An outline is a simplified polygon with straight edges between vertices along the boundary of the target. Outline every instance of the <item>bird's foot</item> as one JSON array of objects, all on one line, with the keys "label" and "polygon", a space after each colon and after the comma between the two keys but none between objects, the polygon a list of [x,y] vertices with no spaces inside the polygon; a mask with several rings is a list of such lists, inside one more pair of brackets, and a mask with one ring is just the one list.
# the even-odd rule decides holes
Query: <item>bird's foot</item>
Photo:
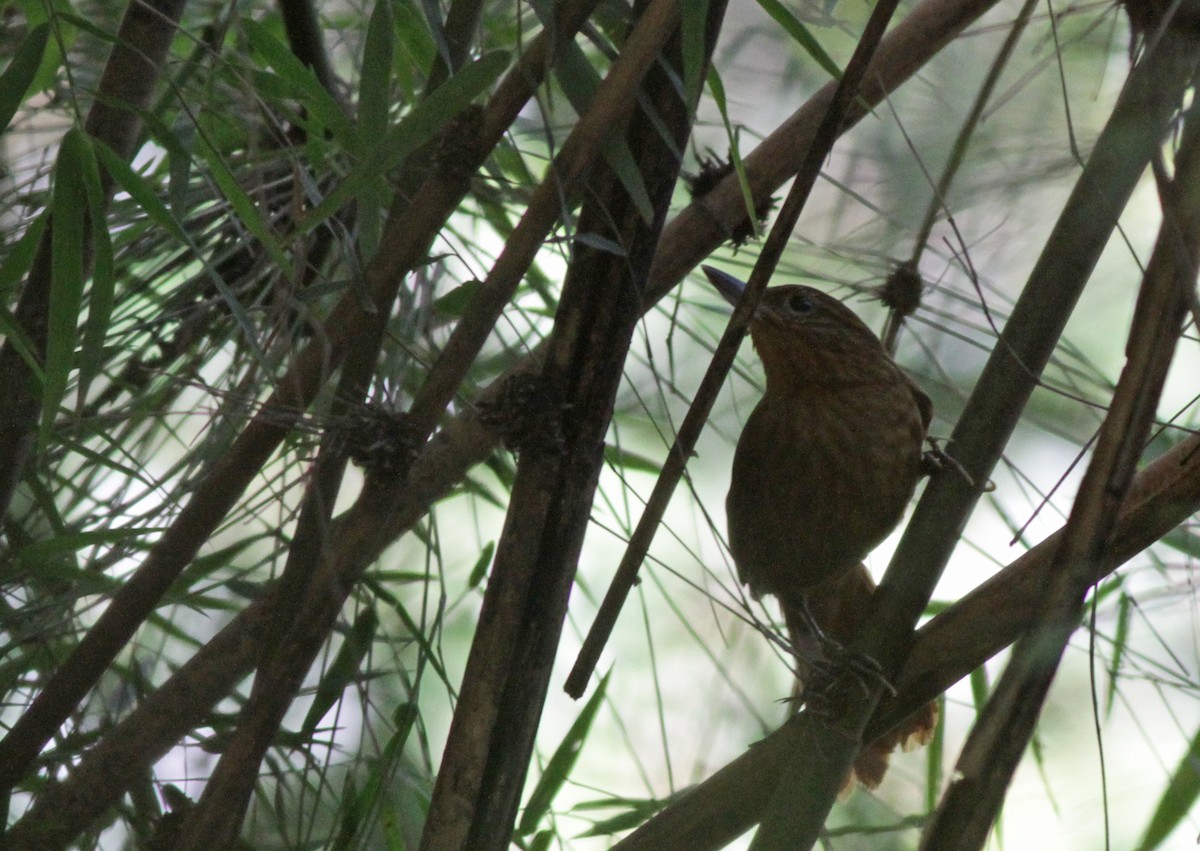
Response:
[{"label": "bird's foot", "polygon": [[[941,447],[938,438],[926,437],[930,449],[923,453],[921,461],[921,475],[928,476],[949,469],[955,472],[972,488],[976,487],[976,481],[958,461]],[[994,491],[995,485],[989,479],[982,488],[984,492]]]},{"label": "bird's foot", "polygon": [[865,695],[869,695],[873,688],[880,688],[893,696],[896,692],[877,661],[866,654],[846,647],[827,636],[823,636],[820,643],[822,659],[815,662],[804,690],[805,695],[825,693],[847,678],[856,683]]}]

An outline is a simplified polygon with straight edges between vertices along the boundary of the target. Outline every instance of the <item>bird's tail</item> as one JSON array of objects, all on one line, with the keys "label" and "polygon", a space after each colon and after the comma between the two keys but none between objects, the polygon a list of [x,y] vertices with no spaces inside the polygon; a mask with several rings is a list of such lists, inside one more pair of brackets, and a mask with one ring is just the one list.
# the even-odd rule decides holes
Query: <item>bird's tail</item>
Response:
[{"label": "bird's tail", "polygon": [[[843,645],[849,644],[867,611],[868,602],[877,585],[862,564],[809,591],[807,597],[809,611],[817,624],[828,637]],[[862,747],[842,791],[846,795],[858,781],[871,790],[880,784],[887,769],[890,755],[898,746],[907,751],[927,744],[932,738],[938,719],[938,703],[932,701],[882,737]],[[784,602],[782,608],[790,638],[797,652],[797,694],[802,689],[805,678],[815,661],[824,658],[821,649],[795,605]]]}]

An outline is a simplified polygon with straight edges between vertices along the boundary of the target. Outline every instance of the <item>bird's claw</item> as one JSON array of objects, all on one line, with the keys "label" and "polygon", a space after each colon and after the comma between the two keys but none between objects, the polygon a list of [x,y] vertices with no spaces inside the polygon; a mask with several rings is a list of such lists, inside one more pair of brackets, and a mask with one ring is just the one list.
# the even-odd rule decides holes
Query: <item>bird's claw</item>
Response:
[{"label": "bird's claw", "polygon": [[[926,437],[931,449],[923,453],[921,461],[921,475],[929,476],[947,469],[953,469],[972,489],[977,486],[975,480],[959,462],[939,445],[939,439],[932,437]],[[989,480],[983,487],[983,492],[991,492],[994,488],[994,484]]]},{"label": "bird's claw", "polygon": [[884,674],[882,668],[875,659],[861,652],[846,647],[826,636],[821,645],[822,654],[825,658],[815,664],[808,688],[828,689],[844,675],[849,675],[858,683],[865,695],[869,695],[873,687],[880,687],[891,695],[896,695],[896,690]]}]

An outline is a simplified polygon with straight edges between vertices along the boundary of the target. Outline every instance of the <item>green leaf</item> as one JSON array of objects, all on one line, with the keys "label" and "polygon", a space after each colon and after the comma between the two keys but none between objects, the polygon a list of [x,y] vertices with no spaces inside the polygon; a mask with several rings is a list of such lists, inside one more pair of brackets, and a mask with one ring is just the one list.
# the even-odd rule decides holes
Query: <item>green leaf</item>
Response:
[{"label": "green leaf", "polygon": [[15,244],[8,250],[0,267],[0,296],[5,296],[14,291],[19,283],[29,271],[46,223],[46,216],[41,216],[31,221],[25,232]]},{"label": "green leaf", "polygon": [[26,231],[8,252],[0,266],[0,333],[16,350],[38,381],[44,381],[44,376],[40,359],[31,347],[25,330],[8,310],[3,307],[2,303],[29,271],[45,228],[48,215],[42,215],[32,221]]},{"label": "green leaf", "polygon": [[47,90],[55,84],[63,58],[63,51],[70,51],[75,43],[76,35],[70,0],[22,0],[18,4],[24,15],[27,26],[32,29],[45,24],[50,25],[54,37],[49,39],[30,85],[29,89],[36,92]]},{"label": "green leaf", "polygon": [[715,68],[710,68],[708,78],[709,88],[723,121],[729,143],[730,158],[736,174],[742,194],[748,217],[753,229],[755,238],[758,238],[760,234],[758,218],[752,192],[746,175],[743,161],[740,152],[737,135],[728,117],[727,101],[723,83]]},{"label": "green leaf", "polygon": [[[579,46],[572,42],[564,46],[563,55],[555,66],[555,76],[576,113],[582,116],[586,112],[600,83],[599,76]],[[643,180],[627,142],[624,138],[610,134],[604,141],[602,151],[605,161],[620,181],[644,220],[648,222],[653,219],[653,207]]]},{"label": "green leaf", "polygon": [[650,458],[612,444],[605,444],[604,455],[606,463],[622,471],[636,471],[656,475],[660,473],[662,468],[661,463]]},{"label": "green leaf", "polygon": [[181,219],[188,215],[190,202],[188,196],[188,191],[191,180],[196,131],[195,127],[188,115],[180,114],[169,130],[158,135],[168,137],[176,144],[167,145],[168,169],[168,199],[174,216]]},{"label": "green leaf", "polygon": [[1174,830],[1194,806],[1200,793],[1200,730],[1195,735],[1162,796],[1138,847],[1139,851],[1150,851],[1160,845]]},{"label": "green leaf", "polygon": [[351,771],[346,777],[340,797],[341,807],[340,829],[332,848],[339,849],[352,847],[354,840],[362,833],[364,812],[364,800],[357,787],[356,776]]},{"label": "green leaf", "polygon": [[183,226],[160,199],[152,186],[132,169],[126,161],[101,142],[95,142],[94,147],[97,158],[112,178],[142,209],[150,219],[161,226],[187,246],[201,262],[208,277],[224,300],[242,331],[248,346],[260,364],[267,369],[267,360],[257,341],[254,327],[248,315],[221,275],[208,262],[206,253],[201,251]]},{"label": "green leaf", "polygon": [[288,269],[291,265],[267,218],[257,204],[242,188],[221,154],[211,143],[204,133],[197,134],[197,150],[203,160],[208,164],[212,178],[232,208],[234,213],[246,228],[262,245],[279,268]]},{"label": "green leaf", "polygon": [[468,584],[468,588],[476,588],[486,575],[488,567],[491,563],[495,548],[495,541],[489,541],[484,547],[479,556],[469,575]]},{"label": "green leaf", "polygon": [[82,162],[84,186],[87,200],[87,214],[91,227],[91,241],[93,261],[87,320],[85,325],[81,351],[78,385],[77,404],[81,410],[91,383],[101,370],[105,362],[103,352],[112,316],[115,294],[113,250],[107,223],[107,205],[94,150],[90,137],[85,137],[84,158]]},{"label": "green leaf", "polygon": [[52,253],[41,427],[38,440],[39,450],[43,452],[48,443],[59,408],[67,389],[69,376],[74,364],[78,321],[83,299],[85,264],[86,162],[91,153],[86,134],[75,126],[64,135],[55,166],[52,194]]},{"label": "green leaf", "polygon": [[353,147],[357,141],[357,133],[353,124],[345,114],[341,106],[321,84],[312,69],[304,65],[287,46],[273,35],[267,27],[249,18],[243,18],[242,26],[249,43],[263,58],[271,69],[292,88],[297,99],[302,102],[306,111],[311,114],[346,147]]},{"label": "green leaf", "polygon": [[[390,0],[377,0],[368,25],[363,56],[358,105],[357,152],[360,158],[368,156],[372,140],[384,139],[388,129],[394,43],[394,31]],[[382,225],[382,210],[387,200],[385,181],[376,181],[368,186],[360,198],[358,213],[360,255],[365,258],[373,257],[379,243]]]},{"label": "green leaf", "polygon": [[407,101],[414,99],[425,80],[424,72],[417,69],[430,69],[437,50],[423,16],[409,3],[399,3],[392,8],[396,37],[396,54],[393,70],[402,93]]},{"label": "green leaf", "polygon": [[[115,529],[107,529],[84,532],[61,532],[45,540],[33,542],[22,547],[13,554],[11,561],[0,576],[12,576],[14,569],[18,572],[34,567],[50,569],[50,565],[61,556],[72,555],[85,548],[109,544],[121,544],[131,539],[136,539],[160,530],[150,527],[128,527]],[[72,579],[81,578],[72,573]]]},{"label": "green leaf", "polygon": [[1200,537],[1185,526],[1180,526],[1171,531],[1161,539],[1161,543],[1165,544],[1192,558],[1200,558]]},{"label": "green leaf", "polygon": [[377,0],[368,25],[363,55],[358,104],[358,136],[361,144],[365,146],[385,136],[388,128],[391,99],[392,63],[394,51],[394,31],[391,1]]},{"label": "green leaf", "polygon": [[617,257],[627,257],[627,251],[620,244],[613,240],[596,233],[575,231],[574,238],[576,242],[596,250],[611,254]]},{"label": "green leaf", "polygon": [[972,693],[973,702],[977,710],[982,710],[987,701],[990,689],[986,668],[981,666],[972,671],[969,677],[969,681]]},{"label": "green leaf", "polygon": [[6,130],[14,115],[30,89],[44,56],[49,34],[49,24],[43,23],[32,28],[17,48],[8,66],[0,76],[0,133]]},{"label": "green leaf", "polygon": [[778,0],[758,0],[759,5],[769,15],[835,80],[841,80],[841,70],[803,23],[798,19]]},{"label": "green leaf", "polygon": [[313,701],[301,728],[300,736],[306,739],[310,737],[323,717],[340,698],[344,689],[358,679],[360,665],[372,646],[379,619],[373,606],[367,606],[359,615],[346,635],[337,655],[318,683]]},{"label": "green leaf", "polygon": [[400,120],[379,144],[372,147],[369,156],[359,162],[336,188],[309,212],[297,226],[301,233],[311,231],[355,198],[368,186],[404,161],[408,155],[434,136],[489,86],[509,65],[509,53],[493,50],[463,68]]},{"label": "green leaf", "polygon": [[[357,791],[351,780],[355,776],[352,772],[348,778],[347,793],[342,795],[342,815],[339,833],[331,847],[335,851],[364,847],[360,839],[370,826],[369,815],[386,803],[388,790],[393,782],[396,765],[403,755],[403,750],[415,724],[419,719],[419,710],[414,703],[401,703],[393,714],[394,733],[384,747],[380,758],[371,762],[371,767],[361,791]],[[389,816],[385,811],[384,818]]]},{"label": "green leaf", "polygon": [[681,36],[682,60],[686,101],[690,108],[694,109],[699,99],[705,60],[705,33],[709,5],[708,0],[693,0],[681,5]]},{"label": "green leaf", "polygon": [[625,808],[626,811],[608,819],[595,823],[591,829],[580,835],[584,837],[607,836],[637,827],[659,812],[665,807],[689,791],[688,789],[683,789],[664,799],[648,799],[614,798],[581,803],[574,808],[574,812],[584,812],[600,809]]},{"label": "green leaf", "polygon": [[439,315],[454,318],[460,318],[464,310],[480,287],[480,281],[472,279],[454,287],[445,294],[435,299],[432,305],[433,311]]},{"label": "green leaf", "polygon": [[1111,713],[1117,689],[1118,677],[1127,646],[1132,610],[1132,601],[1128,594],[1122,592],[1118,601],[1118,611],[1116,628],[1113,640],[1112,655],[1109,670],[1109,679],[1106,697],[1106,715]]},{"label": "green leaf", "polygon": [[945,722],[946,714],[945,695],[938,697],[938,722],[935,727],[933,736],[927,747],[926,762],[926,779],[925,796],[926,810],[931,813],[937,805],[943,786],[943,768],[945,757]]},{"label": "green leaf", "polygon": [[609,674],[606,674],[547,764],[525,807],[516,832],[518,836],[527,836],[533,833],[549,809],[555,797],[569,777],[606,692]]},{"label": "green leaf", "polygon": [[606,161],[634,203],[639,213],[646,222],[653,221],[653,206],[637,163],[626,139],[611,135],[603,142],[602,153]]}]

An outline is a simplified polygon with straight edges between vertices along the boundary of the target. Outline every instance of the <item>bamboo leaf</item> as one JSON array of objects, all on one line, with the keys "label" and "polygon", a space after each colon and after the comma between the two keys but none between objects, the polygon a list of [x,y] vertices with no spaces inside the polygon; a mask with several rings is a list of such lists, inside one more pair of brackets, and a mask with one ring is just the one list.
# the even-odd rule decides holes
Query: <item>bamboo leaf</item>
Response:
[{"label": "bamboo leaf", "polygon": [[612,444],[606,444],[604,449],[605,461],[611,466],[624,472],[633,471],[648,473],[654,475],[661,473],[662,464],[649,457]]},{"label": "bamboo leaf", "polygon": [[394,19],[396,61],[392,69],[402,93],[408,101],[415,98],[425,78],[423,70],[418,73],[416,69],[429,69],[437,52],[432,36],[421,15],[410,3],[394,4],[390,11]]},{"label": "bamboo leaf", "polygon": [[500,75],[509,64],[509,54],[504,51],[492,51],[467,65],[400,120],[379,144],[372,147],[369,156],[358,163],[335,189],[309,212],[299,224],[300,232],[311,231],[360,194],[371,183],[402,163],[409,154],[438,133],[442,128]]},{"label": "bamboo leaf", "polygon": [[49,32],[49,24],[43,23],[31,29],[14,53],[11,61],[0,76],[0,133],[6,130],[13,117],[28,93],[40,67],[46,48]]},{"label": "bamboo leaf", "polygon": [[714,68],[710,68],[708,79],[709,88],[722,119],[729,143],[730,159],[737,177],[747,212],[748,219],[752,226],[755,238],[760,237],[760,227],[751,189],[748,182],[738,142],[738,136],[729,119],[725,90],[720,76]]},{"label": "bamboo leaf", "polygon": [[84,136],[82,174],[87,203],[86,214],[91,227],[90,235],[93,260],[87,319],[84,327],[78,384],[77,405],[82,408],[92,381],[100,372],[104,365],[103,351],[111,320],[115,296],[114,266],[112,245],[107,224],[107,205],[93,144],[89,137]]},{"label": "bamboo leaf", "polygon": [[631,149],[625,139],[610,135],[605,141],[602,150],[606,162],[620,181],[644,220],[649,221],[653,218],[653,205]]},{"label": "bamboo leaf", "polygon": [[547,764],[529,798],[516,831],[517,836],[527,836],[533,833],[549,809],[554,799],[569,777],[589,732],[597,712],[604,699],[609,678],[606,674]]},{"label": "bamboo leaf", "polygon": [[85,548],[110,544],[120,544],[129,540],[139,538],[162,530],[151,527],[127,527],[114,529],[104,529],[82,532],[62,532],[50,538],[29,543],[13,554],[11,565],[23,569],[49,562],[62,555],[73,554]]},{"label": "bamboo leaf", "polygon": [[[562,57],[555,67],[556,78],[577,114],[584,115],[600,83],[600,78],[580,48],[573,42],[565,46]],[[604,141],[602,152],[606,162],[620,181],[644,220],[649,221],[653,218],[653,208],[642,177],[636,166],[636,162],[625,139],[611,133]]]},{"label": "bamboo leaf", "polygon": [[943,768],[945,757],[945,722],[946,714],[945,695],[937,698],[938,704],[938,722],[935,726],[933,736],[927,746],[926,763],[926,780],[925,795],[926,811],[932,811],[936,806],[943,787]]},{"label": "bamboo leaf", "polygon": [[307,112],[313,115],[345,147],[353,147],[357,141],[356,129],[339,104],[321,84],[312,69],[304,65],[286,45],[275,37],[264,25],[246,17],[241,23],[250,44],[276,74],[291,87]]},{"label": "bamboo leaf", "polygon": [[[342,796],[344,803],[339,833],[330,847],[336,851],[362,847],[361,838],[369,822],[369,815],[379,809],[393,780],[393,771],[402,757],[405,745],[420,716],[417,706],[412,703],[401,703],[394,712],[392,719],[395,731],[386,743],[379,759],[373,760],[361,792],[353,782],[354,774],[348,776],[347,793]],[[406,847],[392,843],[389,847]]]},{"label": "bamboo leaf", "polygon": [[1106,715],[1111,713],[1116,694],[1118,678],[1127,646],[1132,610],[1131,598],[1126,593],[1122,593],[1118,602],[1118,612],[1116,628],[1113,640],[1112,654],[1109,671],[1109,679],[1106,697]]},{"label": "bamboo leaf", "polygon": [[[368,23],[363,59],[358,106],[358,153],[361,158],[368,155],[366,148],[370,141],[385,138],[388,128],[394,42],[393,20],[390,0],[378,0]],[[386,205],[385,182],[377,181],[367,186],[358,208],[360,254],[369,259],[374,255],[380,239],[382,220],[382,208]]]},{"label": "bamboo leaf", "polygon": [[196,131],[193,123],[184,115],[180,115],[169,130],[158,135],[170,138],[175,143],[167,146],[168,166],[168,198],[171,210],[176,218],[186,218],[189,203],[188,192],[193,168]]},{"label": "bamboo leaf", "polygon": [[1200,795],[1200,730],[1194,737],[1165,790],[1138,846],[1139,851],[1150,851],[1160,846],[1192,809]]},{"label": "bamboo leaf", "polygon": [[[47,215],[42,215],[32,221],[27,229],[7,253],[0,267],[0,302],[7,300],[7,296],[19,283],[29,271],[44,231]],[[0,305],[0,332],[19,354],[38,381],[45,380],[40,360],[31,347],[25,330],[7,309]]]},{"label": "bamboo leaf", "polygon": [[625,811],[608,819],[597,822],[593,827],[581,835],[581,837],[607,836],[634,828],[642,824],[689,790],[685,789],[663,799],[638,799],[617,797],[581,803],[573,809],[577,812],[585,812],[602,809],[623,808]]},{"label": "bamboo leaf", "polygon": [[690,108],[694,108],[698,101],[703,81],[702,73],[704,69],[705,57],[705,27],[708,16],[708,0],[695,0],[681,5],[681,42],[686,100]]},{"label": "bamboo leaf", "polygon": [[[49,38],[28,89],[35,92],[45,91],[53,86],[63,60],[63,51],[70,51],[76,40],[76,16],[71,13],[70,3],[66,0],[25,0],[19,5],[31,30],[44,24],[49,25],[54,38]],[[105,34],[108,39],[112,38],[111,34]]]},{"label": "bamboo leaf", "polygon": [[161,200],[152,186],[132,169],[126,161],[101,142],[95,142],[94,148],[97,158],[112,178],[142,209],[150,219],[161,226],[191,249],[193,253],[201,262],[208,277],[223,299],[242,331],[248,346],[261,365],[266,366],[266,358],[257,342],[254,326],[245,310],[224,279],[212,266],[178,219]]},{"label": "bamboo leaf", "polygon": [[246,228],[262,245],[279,268],[290,268],[290,263],[267,218],[254,200],[243,189],[221,154],[212,144],[203,132],[197,135],[197,151],[208,166],[213,179],[231,207],[234,213]]},{"label": "bamboo leaf", "polygon": [[358,679],[360,666],[371,647],[378,624],[378,615],[373,607],[369,606],[361,612],[348,632],[333,662],[325,672],[317,686],[314,698],[300,731],[300,736],[305,739],[310,738],[323,717],[340,698],[346,687]]},{"label": "bamboo leaf", "polygon": [[812,57],[835,80],[841,80],[841,70],[808,29],[798,18],[778,0],[758,0],[759,6],[778,23],[800,47]]},{"label": "bamboo leaf", "polygon": [[86,160],[89,155],[86,136],[80,128],[73,127],[64,135],[55,167],[52,194],[52,258],[41,425],[38,439],[39,451],[44,451],[48,443],[59,408],[66,391],[75,356],[78,320],[83,300],[85,265],[85,211],[88,199],[85,184]]},{"label": "bamboo leaf", "polygon": [[495,549],[495,541],[489,541],[484,547],[479,556],[469,575],[468,584],[468,588],[475,588],[483,579],[486,575],[488,567],[490,566]]}]

